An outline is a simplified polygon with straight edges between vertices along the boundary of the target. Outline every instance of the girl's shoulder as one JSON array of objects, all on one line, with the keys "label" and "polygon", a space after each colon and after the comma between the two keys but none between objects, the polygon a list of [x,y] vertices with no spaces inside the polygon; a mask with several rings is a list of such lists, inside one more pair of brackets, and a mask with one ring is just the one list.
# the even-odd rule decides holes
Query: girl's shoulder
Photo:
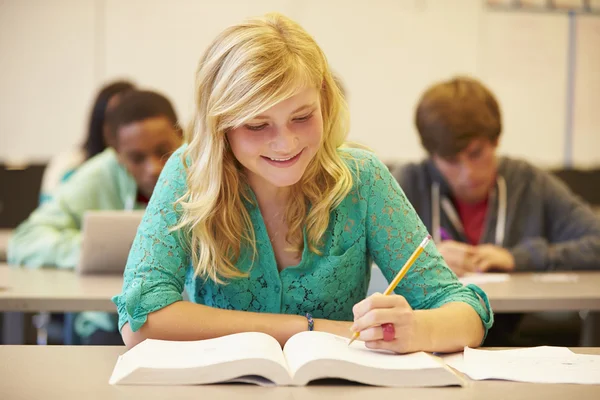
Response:
[{"label": "girl's shoulder", "polygon": [[354,181],[353,186],[358,188],[364,185],[370,185],[373,181],[384,174],[388,174],[390,173],[388,168],[377,156],[374,152],[364,148],[346,147],[342,147],[337,150],[342,159],[346,164],[352,173]]}]

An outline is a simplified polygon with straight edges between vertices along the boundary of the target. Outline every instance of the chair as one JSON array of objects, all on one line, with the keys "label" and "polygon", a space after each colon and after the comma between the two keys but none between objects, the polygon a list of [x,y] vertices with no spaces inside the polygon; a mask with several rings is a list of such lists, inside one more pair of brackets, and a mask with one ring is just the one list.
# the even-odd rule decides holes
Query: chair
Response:
[{"label": "chair", "polygon": [[5,163],[0,163],[0,229],[11,229],[15,228],[30,215],[30,213],[36,209],[39,203],[40,189],[43,175],[46,165],[42,164],[18,165],[18,166]]}]

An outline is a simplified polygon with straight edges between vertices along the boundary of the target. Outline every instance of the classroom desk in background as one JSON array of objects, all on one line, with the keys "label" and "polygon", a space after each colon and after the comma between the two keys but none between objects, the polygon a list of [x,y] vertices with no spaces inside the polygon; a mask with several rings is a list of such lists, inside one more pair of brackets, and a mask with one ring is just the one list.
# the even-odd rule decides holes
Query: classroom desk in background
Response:
[{"label": "classroom desk in background", "polygon": [[[229,385],[225,384],[198,386],[110,386],[108,381],[118,357],[125,352],[125,347],[50,346],[0,346],[0,395],[7,399],[32,399],[43,398],[47,400],[81,398],[92,400],[99,399],[141,399],[145,400],[175,398],[179,400],[205,398],[236,398],[268,400],[295,399],[332,399],[355,400],[378,399],[445,399],[449,400],[472,399],[560,399],[592,400],[600,398],[600,385],[535,384],[500,381],[472,381],[467,387],[425,388],[385,388],[365,386],[342,382],[334,384],[326,383],[304,387],[286,387],[266,388],[241,384]],[[575,353],[600,355],[600,348],[572,348]]]},{"label": "classroom desk in background", "polygon": [[0,229],[0,263],[6,261],[7,259],[7,255],[8,241],[10,236],[12,232],[12,230],[8,229]]},{"label": "classroom desk in background", "polygon": [[43,311],[52,312],[104,311],[115,312],[115,307],[110,298],[122,290],[122,275],[88,276],[79,276],[72,271],[52,269],[29,269],[22,267],[11,267],[0,263],[0,313],[5,312],[3,320],[0,344],[35,344],[36,329],[32,321],[32,314]]},{"label": "classroom desk in background", "polygon": [[[116,311],[110,297],[122,291],[122,275],[90,275],[80,276],[70,271],[51,269],[33,269],[9,267],[0,263],[0,311],[17,311],[32,312],[45,311],[66,312],[89,311]],[[480,284],[487,294],[493,309],[498,313],[514,312],[561,311],[600,311],[600,271],[583,271],[565,274],[550,272],[541,274],[531,273],[514,273],[507,282],[501,282]],[[561,279],[544,279],[553,276]]]},{"label": "classroom desk in background", "polygon": [[[116,311],[111,298],[122,290],[122,275],[97,275],[79,276],[71,271],[44,269],[9,268],[6,264],[0,264],[0,312],[34,312],[45,311],[66,312],[89,311]],[[496,313],[548,311],[590,311],[591,331],[588,335],[591,339],[599,336],[600,329],[598,321],[600,312],[600,271],[580,272],[566,274],[553,272],[543,274],[521,273],[512,274],[508,281],[480,285],[487,293],[492,307]],[[565,277],[569,278],[565,280],[541,279],[539,277]],[[15,344],[22,342],[9,342]]]},{"label": "classroom desk in background", "polygon": [[80,276],[69,270],[47,269],[30,269],[22,267],[10,267],[5,264],[0,264],[0,311],[38,312],[42,311],[57,312],[106,311],[115,312],[115,305],[111,302],[111,297],[121,292],[123,279],[122,275],[90,275]]},{"label": "classroom desk in background", "polygon": [[[553,311],[581,311],[585,310],[600,311],[600,271],[583,271],[564,273],[555,272],[535,273],[512,273],[507,281],[484,283],[477,283],[487,294],[493,310],[497,313],[524,312]],[[369,293],[378,292],[383,292],[387,286],[387,282],[378,268],[373,267],[371,284],[369,288]]]},{"label": "classroom desk in background", "polygon": [[[560,311],[589,311],[584,320],[579,344],[585,346],[600,346],[600,271],[581,271],[574,272],[516,273],[510,274],[508,279],[504,281],[481,283],[476,284],[486,292],[492,308],[496,314],[507,313],[551,312]],[[388,285],[378,268],[374,267],[372,271],[372,279],[369,292],[382,292]]]},{"label": "classroom desk in background", "polygon": [[600,272],[594,271],[582,271],[565,273],[557,272],[535,273],[516,273],[510,274],[510,279],[505,282],[484,283],[478,284],[487,294],[493,309],[497,313],[522,312],[565,311],[581,311],[585,310],[600,311]]}]

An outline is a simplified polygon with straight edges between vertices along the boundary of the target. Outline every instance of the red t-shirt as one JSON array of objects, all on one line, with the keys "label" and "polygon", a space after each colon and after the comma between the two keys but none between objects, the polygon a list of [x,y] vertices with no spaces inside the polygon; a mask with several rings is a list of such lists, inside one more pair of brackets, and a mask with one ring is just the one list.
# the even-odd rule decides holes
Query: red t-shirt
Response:
[{"label": "red t-shirt", "polygon": [[472,245],[476,245],[478,244],[484,228],[485,218],[488,206],[488,197],[486,199],[478,203],[465,203],[458,200],[455,200],[457,211],[465,232],[468,242]]},{"label": "red t-shirt", "polygon": [[148,204],[150,199],[145,196],[140,192],[137,193],[137,197],[136,199],[137,203],[142,204]]}]

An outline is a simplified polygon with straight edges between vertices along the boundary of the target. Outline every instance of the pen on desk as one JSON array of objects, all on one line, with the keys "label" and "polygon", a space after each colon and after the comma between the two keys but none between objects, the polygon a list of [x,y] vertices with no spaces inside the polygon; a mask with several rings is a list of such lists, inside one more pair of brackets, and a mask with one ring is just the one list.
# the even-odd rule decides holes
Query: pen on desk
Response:
[{"label": "pen on desk", "polygon": [[[415,250],[406,262],[405,264],[388,286],[383,295],[390,295],[395,289],[399,283],[403,278],[427,245],[432,238],[431,235],[428,235]],[[352,337],[348,345],[349,347],[359,336],[361,332],[355,332]]]}]

